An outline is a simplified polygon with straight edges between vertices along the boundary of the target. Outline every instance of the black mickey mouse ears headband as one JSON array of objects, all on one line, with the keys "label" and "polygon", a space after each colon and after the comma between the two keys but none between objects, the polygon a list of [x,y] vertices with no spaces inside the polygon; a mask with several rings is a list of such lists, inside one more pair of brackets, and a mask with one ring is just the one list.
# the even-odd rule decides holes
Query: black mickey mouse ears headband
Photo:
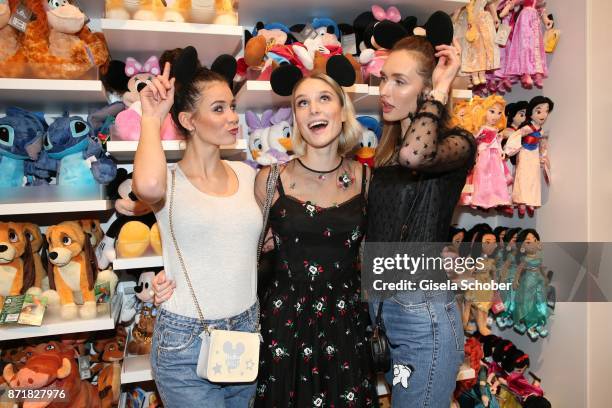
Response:
[{"label": "black mickey mouse ears headband", "polygon": [[[174,77],[179,85],[183,85],[192,82],[199,69],[207,69],[200,64],[197,51],[193,46],[188,46],[183,49],[177,57],[172,65],[171,72],[171,77]],[[215,72],[223,76],[231,87],[235,75],[237,70],[237,62],[233,56],[226,54],[222,54],[215,59],[211,66],[210,71]]]},{"label": "black mickey mouse ears headband", "polygon": [[[296,66],[289,64],[285,64],[280,66],[272,72],[270,80],[272,89],[275,93],[281,96],[290,96],[293,92],[295,86],[304,76],[301,70]],[[341,86],[346,87],[352,86],[356,80],[356,74],[354,68],[348,59],[343,55],[336,55],[329,58],[326,63],[326,74],[334,80]]]}]

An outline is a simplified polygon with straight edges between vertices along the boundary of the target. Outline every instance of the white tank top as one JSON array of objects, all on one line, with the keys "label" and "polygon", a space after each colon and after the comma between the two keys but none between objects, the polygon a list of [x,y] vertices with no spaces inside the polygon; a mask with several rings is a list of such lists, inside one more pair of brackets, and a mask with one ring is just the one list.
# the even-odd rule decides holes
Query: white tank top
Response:
[{"label": "white tank top", "polygon": [[[206,320],[232,317],[246,310],[256,301],[257,267],[257,246],[263,223],[261,211],[254,197],[255,170],[242,162],[224,161],[237,175],[239,185],[236,193],[226,197],[218,197],[201,192],[186,177],[178,165],[173,165],[176,170],[176,178],[173,217],[175,235],[197,298]],[[167,174],[167,187],[166,198],[155,211],[162,241],[164,266],[167,276],[176,281],[176,288],[172,297],[161,306],[170,312],[189,317],[199,317],[172,241],[169,226],[169,205],[172,177],[170,167]]]}]

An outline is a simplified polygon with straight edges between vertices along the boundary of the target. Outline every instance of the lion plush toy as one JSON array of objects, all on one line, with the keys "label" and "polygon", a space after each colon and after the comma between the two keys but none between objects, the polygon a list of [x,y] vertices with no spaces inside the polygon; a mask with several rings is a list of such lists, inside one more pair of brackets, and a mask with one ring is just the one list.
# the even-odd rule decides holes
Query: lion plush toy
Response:
[{"label": "lion plush toy", "polygon": [[30,243],[26,237],[22,225],[16,223],[10,222],[8,223],[0,223],[0,305],[3,305],[5,296],[12,296],[25,294],[28,289],[34,285],[35,278],[33,260]]},{"label": "lion plush toy", "polygon": [[34,18],[28,25],[23,43],[23,48],[34,77],[40,78],[63,79],[77,79],[83,77],[91,68],[103,65],[110,58],[103,35],[99,33],[92,33],[85,24],[85,15],[76,7],[63,0],[26,0],[26,4],[33,13]]},{"label": "lion plush toy", "polygon": [[24,35],[8,24],[11,14],[16,8],[20,0],[0,0],[0,77],[22,77],[27,67],[25,54],[20,46]]},{"label": "lion plush toy", "polygon": [[[62,317],[66,319],[74,318],[78,312],[82,318],[93,318],[96,314],[96,303],[94,289],[98,271],[97,265],[89,237],[85,234],[79,223],[72,221],[66,221],[57,225],[51,226],[47,229],[48,255],[48,272],[50,288],[57,291],[60,299]],[[82,304],[79,310],[76,304]]]}]

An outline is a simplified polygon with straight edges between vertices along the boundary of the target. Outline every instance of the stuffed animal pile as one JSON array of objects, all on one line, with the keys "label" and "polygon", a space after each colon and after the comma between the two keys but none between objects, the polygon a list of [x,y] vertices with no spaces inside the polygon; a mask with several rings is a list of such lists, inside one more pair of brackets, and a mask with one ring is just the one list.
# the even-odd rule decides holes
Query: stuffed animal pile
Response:
[{"label": "stuffed animal pile", "polygon": [[164,1],[160,0],[106,0],[106,18],[127,20],[130,19],[150,21],[181,22],[207,23],[229,25],[238,25],[238,18],[234,1],[230,0],[168,0]]}]

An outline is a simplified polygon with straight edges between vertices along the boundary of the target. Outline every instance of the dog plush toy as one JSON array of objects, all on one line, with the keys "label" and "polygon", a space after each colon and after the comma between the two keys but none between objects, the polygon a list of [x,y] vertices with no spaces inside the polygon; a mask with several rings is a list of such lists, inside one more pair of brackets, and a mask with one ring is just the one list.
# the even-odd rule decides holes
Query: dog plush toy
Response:
[{"label": "dog plush toy", "polygon": [[108,61],[109,55],[103,35],[99,33],[92,33],[85,24],[85,16],[81,11],[66,0],[25,0],[26,6],[33,12],[33,18],[28,24],[23,43],[23,48],[28,60],[28,64],[34,76],[40,78],[65,79],[76,79],[82,77],[93,68],[101,66]]},{"label": "dog plush toy", "polygon": [[[90,239],[76,221],[66,221],[57,225],[51,226],[47,229],[48,255],[48,272],[50,289],[57,291],[60,301],[62,317],[66,319],[74,318],[78,311],[81,317],[86,319],[96,317],[96,301],[94,291],[94,285],[96,281],[98,270]],[[82,304],[81,308],[77,310],[77,304]]]},{"label": "dog plush toy", "polygon": [[138,284],[134,289],[136,296],[141,302],[138,307],[139,313],[136,317],[135,325],[132,331],[132,338],[128,345],[128,352],[131,354],[149,354],[151,350],[151,344],[154,326],[157,314],[157,308],[153,305],[154,293],[152,287],[152,282],[156,272],[144,272],[140,274]]},{"label": "dog plush toy", "polygon": [[19,4],[19,0],[0,0],[0,77],[8,78],[9,77],[23,77],[27,67],[25,54],[21,46],[23,35],[17,30],[8,24],[12,13]]},{"label": "dog plush toy", "polygon": [[23,225],[10,222],[8,223],[0,223],[0,304],[3,304],[5,296],[12,296],[25,294],[28,289],[34,285],[35,280],[34,263],[30,243],[26,237],[24,232]]},{"label": "dog plush toy", "polygon": [[84,232],[90,236],[90,240],[93,248],[95,249],[102,240],[104,236],[104,233],[100,225],[100,221],[95,219],[83,219],[78,221],[82,228]]},{"label": "dog plush toy", "polygon": [[126,331],[122,326],[118,326],[114,337],[100,339],[93,342],[92,350],[95,354],[91,357],[93,361],[98,361],[91,368],[92,374],[97,375],[97,386],[102,408],[110,408],[117,405],[120,396],[121,378],[121,361],[123,361],[126,338]]},{"label": "dog plush toy", "polygon": [[[18,187],[27,184],[39,184],[33,177],[33,173],[36,173],[34,163],[38,159],[47,125],[44,119],[32,113],[16,107],[7,108],[6,116],[0,118],[0,187]],[[44,172],[41,176],[48,175]]]},{"label": "dog plush toy", "polygon": [[28,402],[24,403],[24,407],[71,408],[100,408],[100,399],[95,388],[91,383],[80,379],[75,350],[58,342],[52,341],[40,344],[32,348],[32,355],[23,367],[16,372],[12,364],[5,366],[3,372],[4,379],[9,383],[10,387],[14,389],[18,388],[32,390],[40,390],[44,393],[44,389],[56,389],[64,391],[66,397],[65,400],[39,403]]},{"label": "dog plush toy", "polygon": [[38,225],[31,223],[24,223],[22,224],[24,231],[25,237],[29,240],[33,259],[35,274],[35,278],[34,287],[40,288],[43,292],[49,289],[49,285],[47,273],[45,266],[47,262],[47,254],[46,241],[44,235],[42,234]]},{"label": "dog plush toy", "polygon": [[78,116],[69,116],[66,112],[63,117],[57,118],[49,127],[44,143],[44,150],[36,163],[36,168],[57,173],[57,185],[88,186],[98,184],[107,184],[113,180],[116,174],[116,164],[106,155],[97,139],[93,137],[93,129],[84,119]]}]

